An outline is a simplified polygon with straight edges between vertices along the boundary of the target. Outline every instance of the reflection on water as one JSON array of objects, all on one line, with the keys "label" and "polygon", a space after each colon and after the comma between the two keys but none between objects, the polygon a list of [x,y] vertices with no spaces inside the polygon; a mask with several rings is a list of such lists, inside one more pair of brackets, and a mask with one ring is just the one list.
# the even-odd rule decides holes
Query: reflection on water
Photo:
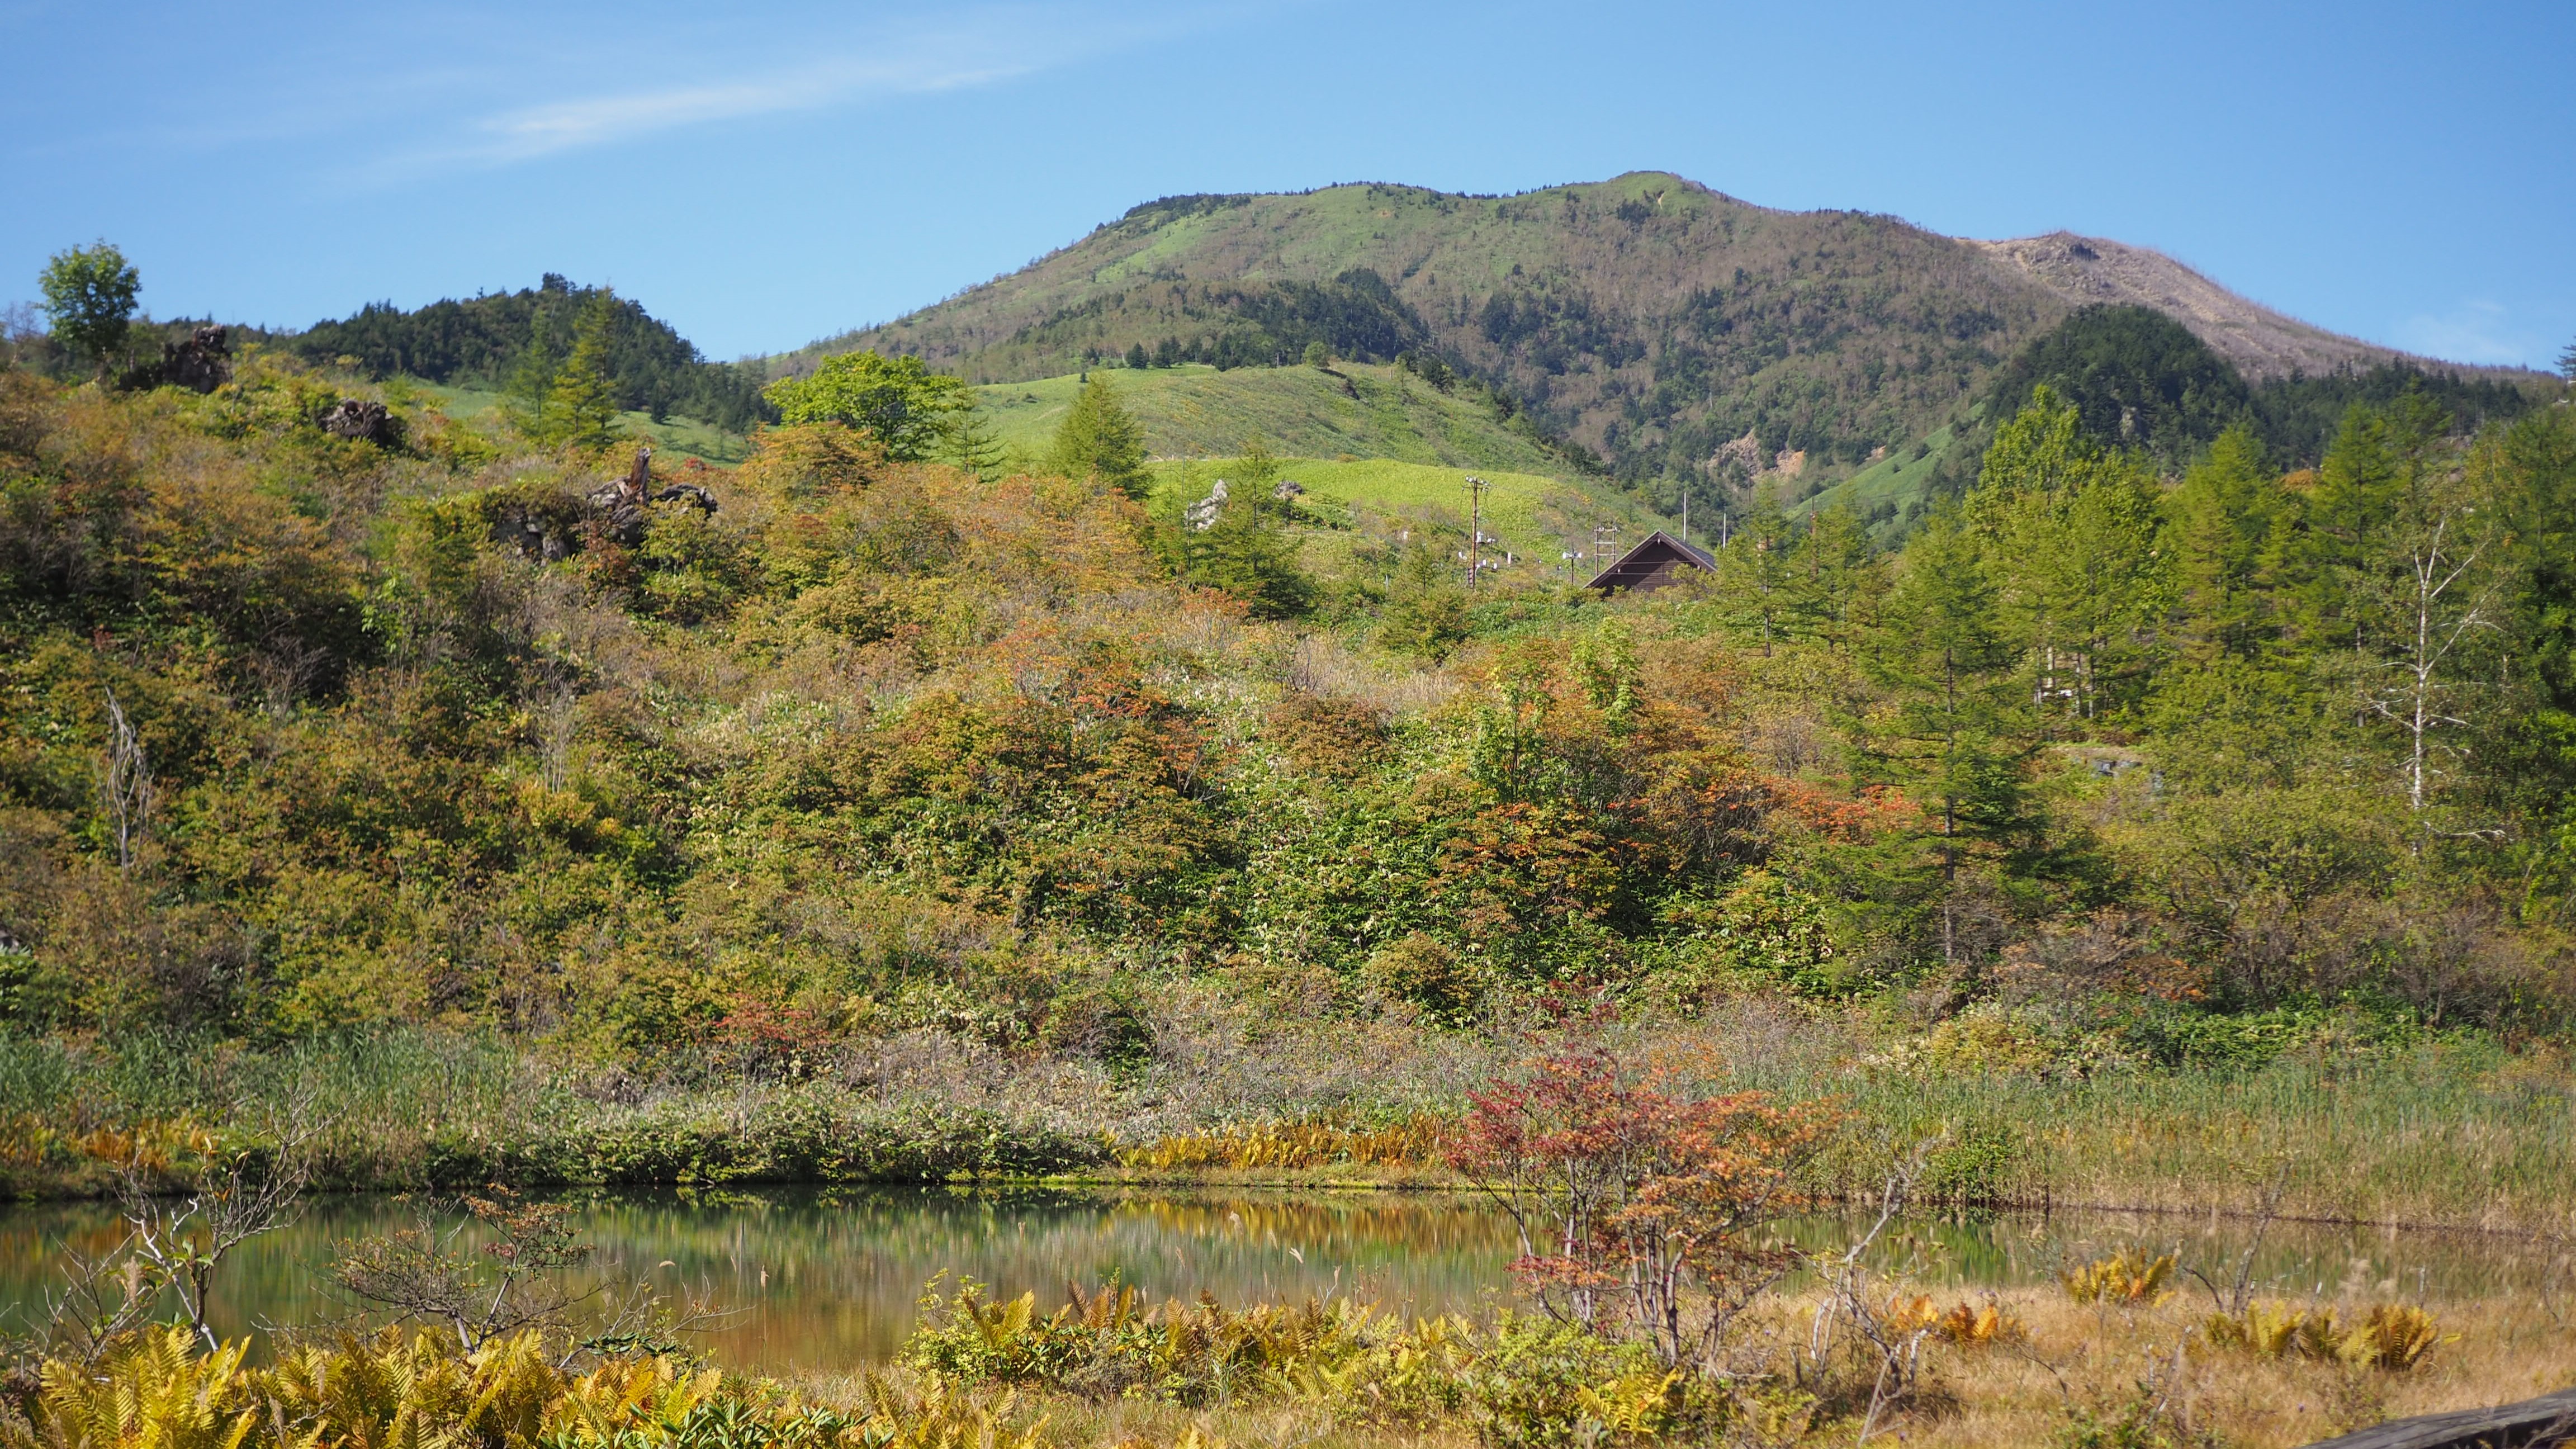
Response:
[{"label": "reflection on water", "polygon": [[[921,1288],[937,1273],[973,1277],[1007,1296],[1034,1289],[1046,1305],[1062,1302],[1064,1285],[1120,1278],[1154,1298],[1212,1293],[1226,1303],[1293,1300],[1337,1290],[1413,1312],[1474,1311],[1496,1300],[1517,1247],[1506,1221],[1472,1195],[1346,1194],[1199,1196],[881,1189],[586,1198],[578,1219],[606,1274],[647,1276],[671,1294],[698,1291],[740,1312],[705,1338],[718,1363],[767,1371],[844,1368],[889,1355],[911,1328]],[[2225,1283],[2251,1233],[2246,1222],[2091,1213],[2050,1218],[1914,1219],[1889,1234],[1880,1257],[1913,1262],[1927,1287],[2005,1286],[2049,1279],[2063,1263],[2134,1245],[2168,1251]],[[2276,1224],[2265,1238],[2253,1270],[2262,1291],[2305,1298],[2311,1291],[2452,1301],[2524,1289],[2564,1262],[2555,1252],[2488,1237]],[[414,1208],[382,1197],[315,1198],[292,1226],[246,1245],[223,1267],[214,1316],[225,1334],[255,1333],[264,1324],[311,1324],[347,1313],[313,1275],[341,1241],[411,1225]],[[0,1302],[37,1315],[65,1244],[95,1252],[116,1243],[116,1214],[100,1203],[0,1208]],[[1784,1233],[1814,1248],[1840,1247],[1867,1223],[1822,1215],[1783,1223]]]},{"label": "reflection on water", "polygon": [[[716,1362],[759,1369],[838,1368],[888,1356],[911,1329],[921,1289],[936,1273],[975,1278],[1008,1297],[1033,1289],[1051,1306],[1064,1300],[1064,1284],[1121,1279],[1154,1299],[1211,1292],[1227,1303],[1292,1300],[1339,1291],[1423,1313],[1479,1308],[1515,1252],[1507,1226],[1472,1202],[1449,1194],[1220,1199],[1038,1193],[982,1194],[894,1190],[607,1197],[585,1202],[577,1220],[605,1275],[647,1277],[673,1297],[696,1292],[738,1312],[703,1339]],[[375,1196],[313,1199],[293,1225],[243,1246],[222,1268],[212,1318],[225,1335],[327,1320],[349,1312],[313,1274],[345,1239],[394,1231],[417,1222],[413,1207]],[[0,1210],[0,1299],[37,1313],[64,1242],[95,1253],[117,1241],[116,1214],[101,1204],[56,1204]]]}]

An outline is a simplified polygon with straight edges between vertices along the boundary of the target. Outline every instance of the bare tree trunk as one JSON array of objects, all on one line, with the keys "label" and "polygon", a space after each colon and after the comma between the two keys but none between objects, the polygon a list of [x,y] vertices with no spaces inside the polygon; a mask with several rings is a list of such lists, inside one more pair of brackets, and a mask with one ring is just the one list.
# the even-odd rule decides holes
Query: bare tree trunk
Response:
[{"label": "bare tree trunk", "polygon": [[147,832],[154,796],[148,758],[138,735],[112,691],[105,698],[111,727],[103,789],[104,802],[113,827],[120,871],[132,871]]}]

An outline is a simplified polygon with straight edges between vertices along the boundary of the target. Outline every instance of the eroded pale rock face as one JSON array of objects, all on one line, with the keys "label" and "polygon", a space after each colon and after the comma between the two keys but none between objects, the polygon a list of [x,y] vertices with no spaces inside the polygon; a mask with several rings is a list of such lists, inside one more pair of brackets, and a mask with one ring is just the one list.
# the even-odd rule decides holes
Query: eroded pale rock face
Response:
[{"label": "eroded pale rock face", "polygon": [[2001,264],[2025,274],[2073,304],[2143,305],[2172,316],[2252,380],[2284,376],[2295,370],[2318,375],[2346,365],[2361,368],[2409,356],[2299,321],[2232,292],[2161,252],[2062,231],[2032,238],[1970,242]]}]

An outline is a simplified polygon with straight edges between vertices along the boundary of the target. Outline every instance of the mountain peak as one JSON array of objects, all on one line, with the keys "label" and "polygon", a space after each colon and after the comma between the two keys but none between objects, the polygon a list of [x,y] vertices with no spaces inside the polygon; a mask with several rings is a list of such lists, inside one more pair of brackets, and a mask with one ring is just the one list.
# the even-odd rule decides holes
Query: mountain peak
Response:
[{"label": "mountain peak", "polygon": [[1640,171],[1501,197],[1364,181],[1296,193],[1193,194],[1151,200],[1026,268],[883,326],[835,338],[779,361],[790,371],[852,346],[916,355],[982,384],[1052,376],[1135,351],[1231,366],[1292,361],[1315,341],[1341,357],[1387,362],[1400,350],[1428,353],[1489,387],[1500,403],[1626,478],[1714,476],[1737,440],[1755,438],[1760,457],[1797,452],[1826,467],[1856,467],[1961,418],[2012,354],[2086,304],[2135,303],[2167,313],[2254,379],[2396,361],[2401,354],[2312,326],[2239,296],[2160,252],[2066,232],[2006,241],[1967,241],[1859,210],[1785,212],[1743,202],[1668,171]]}]

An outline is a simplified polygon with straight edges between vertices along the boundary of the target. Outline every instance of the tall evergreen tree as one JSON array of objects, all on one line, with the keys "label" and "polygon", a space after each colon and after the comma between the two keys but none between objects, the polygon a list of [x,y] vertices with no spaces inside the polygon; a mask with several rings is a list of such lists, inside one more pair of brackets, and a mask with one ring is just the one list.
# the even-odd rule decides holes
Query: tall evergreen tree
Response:
[{"label": "tall evergreen tree", "polygon": [[2293,506],[2270,470],[2250,426],[2240,424],[2227,429],[2164,501],[2175,563],[2176,619],[2180,656],[2187,664],[2203,668],[2221,659],[2251,661],[2261,657],[2278,634],[2269,598],[2277,528],[2285,528]]},{"label": "tall evergreen tree", "polygon": [[591,454],[614,447],[623,434],[617,423],[618,410],[609,365],[609,328],[615,312],[610,295],[604,291],[582,311],[570,354],[549,380],[537,419],[536,438],[549,446],[568,446]]},{"label": "tall evergreen tree", "polygon": [[2147,630],[2163,606],[2166,572],[2158,545],[2159,519],[2153,482],[2133,455],[2100,447],[2079,429],[2076,411],[2041,386],[2029,406],[1997,431],[1967,513],[1991,554],[2002,597],[2029,658],[2033,704],[2085,722],[2127,702],[2146,670]]},{"label": "tall evergreen tree", "polygon": [[[1796,557],[1798,530],[1767,492],[1757,497],[1756,506],[1739,520],[1719,560],[1717,590],[1728,619],[1739,632],[1755,640],[1767,658],[1784,641],[1800,607],[1793,586],[1799,572]],[[1594,559],[1596,569],[1608,560]]]},{"label": "tall evergreen tree", "polygon": [[1849,647],[1857,635],[1861,612],[1882,583],[1866,526],[1850,508],[1838,505],[1812,512],[1797,531],[1785,568],[1788,622],[1797,636],[1822,641],[1839,653]]},{"label": "tall evergreen tree", "polygon": [[2285,542],[2284,555],[2296,599],[2303,645],[2311,655],[2334,650],[2366,655],[2395,622],[2373,610],[2371,576],[2394,566],[2389,532],[2411,515],[2421,515],[2437,469],[2443,466],[2450,415],[2430,398],[2410,391],[2385,408],[2358,406],[2349,409],[2321,464],[2296,537]]},{"label": "tall evergreen tree", "polygon": [[1944,965],[1976,967],[1960,949],[1958,912],[1962,877],[1974,864],[2029,850],[2040,826],[2024,777],[2033,742],[2016,663],[2022,652],[2007,623],[2004,602],[1978,537],[1954,515],[1936,515],[1913,544],[1885,602],[1882,622],[1865,663],[1892,701],[1865,725],[1873,769],[1908,788],[1927,813],[1938,880],[1939,934]]},{"label": "tall evergreen tree", "polygon": [[1123,408],[1106,376],[1094,376],[1083,384],[1056,435],[1048,461],[1055,470],[1069,478],[1097,480],[1140,500],[1150,492],[1152,479],[1144,467],[1145,452],[1141,428]]}]

